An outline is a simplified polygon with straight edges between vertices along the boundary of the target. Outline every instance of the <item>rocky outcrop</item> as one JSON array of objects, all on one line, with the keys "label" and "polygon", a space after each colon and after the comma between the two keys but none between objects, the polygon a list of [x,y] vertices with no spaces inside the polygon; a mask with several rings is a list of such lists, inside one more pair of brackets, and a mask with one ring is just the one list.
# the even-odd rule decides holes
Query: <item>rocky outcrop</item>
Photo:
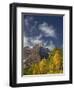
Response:
[{"label": "rocky outcrop", "polygon": [[25,67],[29,67],[33,64],[31,63],[38,63],[41,59],[42,58],[47,58],[48,56],[48,52],[50,51],[46,48],[44,48],[38,44],[36,45],[32,48],[28,47],[24,47],[23,54],[23,62]]}]

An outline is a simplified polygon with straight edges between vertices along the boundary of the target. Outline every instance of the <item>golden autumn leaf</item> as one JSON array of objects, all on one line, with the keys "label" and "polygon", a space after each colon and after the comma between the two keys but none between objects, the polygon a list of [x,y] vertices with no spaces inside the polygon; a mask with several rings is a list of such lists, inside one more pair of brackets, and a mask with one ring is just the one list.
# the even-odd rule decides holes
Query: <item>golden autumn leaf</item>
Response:
[{"label": "golden autumn leaf", "polygon": [[39,74],[40,72],[39,73],[39,68],[38,64],[34,64],[33,70],[33,74]]},{"label": "golden autumn leaf", "polygon": [[55,70],[59,70],[61,66],[62,58],[61,54],[59,50],[56,50],[55,54],[53,58],[53,62]]},{"label": "golden autumn leaf", "polygon": [[47,72],[48,68],[47,60],[46,59],[42,59],[39,63],[40,74],[41,72],[42,74]]}]

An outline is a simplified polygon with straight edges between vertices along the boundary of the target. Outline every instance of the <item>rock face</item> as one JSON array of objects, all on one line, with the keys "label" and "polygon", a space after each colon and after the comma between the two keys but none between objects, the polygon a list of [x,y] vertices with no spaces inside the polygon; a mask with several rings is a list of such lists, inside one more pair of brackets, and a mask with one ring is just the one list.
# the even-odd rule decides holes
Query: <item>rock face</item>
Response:
[{"label": "rock face", "polygon": [[32,49],[31,49],[28,47],[24,47],[23,52],[23,59],[29,58],[27,57],[32,53]]},{"label": "rock face", "polygon": [[23,62],[25,67],[29,67],[33,64],[31,63],[38,63],[41,59],[42,58],[47,58],[48,56],[48,52],[50,51],[46,48],[44,48],[38,44],[36,45],[32,48],[26,47],[24,47],[23,54]]},{"label": "rock face", "polygon": [[25,60],[24,63],[25,65],[24,66],[28,67],[32,65],[32,63],[38,63],[40,60],[39,49],[39,45],[35,45],[33,48],[25,47],[24,50],[23,54],[24,52],[23,59]]}]

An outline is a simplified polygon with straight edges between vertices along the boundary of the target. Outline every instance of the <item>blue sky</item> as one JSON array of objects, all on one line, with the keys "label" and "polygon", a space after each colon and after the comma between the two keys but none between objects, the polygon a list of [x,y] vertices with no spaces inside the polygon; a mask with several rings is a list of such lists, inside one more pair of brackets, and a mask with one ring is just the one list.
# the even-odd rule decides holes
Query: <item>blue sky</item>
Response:
[{"label": "blue sky", "polygon": [[23,18],[23,28],[24,42],[24,47],[27,46],[33,47],[34,45],[39,43],[43,43],[45,47],[49,48],[51,50],[56,47],[60,48],[64,47],[62,46],[63,44],[63,16],[57,15],[35,15],[37,14],[25,15],[24,13]]}]

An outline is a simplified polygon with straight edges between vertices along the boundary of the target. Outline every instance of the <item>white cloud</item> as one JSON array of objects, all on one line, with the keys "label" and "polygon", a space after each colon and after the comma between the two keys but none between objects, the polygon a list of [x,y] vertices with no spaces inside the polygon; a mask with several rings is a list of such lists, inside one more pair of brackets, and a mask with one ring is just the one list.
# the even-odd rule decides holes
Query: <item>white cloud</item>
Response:
[{"label": "white cloud", "polygon": [[37,39],[33,39],[35,40],[31,40],[32,44],[34,45],[42,43],[42,41]]},{"label": "white cloud", "polygon": [[44,22],[43,23],[39,25],[39,30],[40,30],[46,35],[44,36],[56,37],[55,30],[53,27],[54,26],[49,26],[48,23]]},{"label": "white cloud", "polygon": [[52,42],[54,41],[50,41],[50,44],[45,47],[48,48],[50,51],[54,49],[55,47],[54,43]]},{"label": "white cloud", "polygon": [[[31,47],[37,44],[43,43],[43,41],[41,40],[42,35],[40,34],[40,35],[33,38],[33,37],[30,38],[30,37],[26,37],[24,36],[24,47],[28,46]],[[30,40],[30,42],[27,41]],[[31,42],[31,43],[30,43]]]},{"label": "white cloud", "polygon": [[33,19],[33,17],[26,17],[24,21],[26,26],[28,27],[30,23]]},{"label": "white cloud", "polygon": [[41,33],[40,35],[33,38],[34,37],[30,38],[30,40],[33,45],[42,43],[41,37],[42,37]]},{"label": "white cloud", "polygon": [[[47,40],[45,43],[42,39],[42,35],[43,37],[42,32],[39,36],[31,37],[25,37],[24,35],[24,47],[29,46],[30,48],[37,44],[42,44],[40,43],[44,44],[45,47],[49,48],[49,50],[53,50],[54,47],[55,49],[55,46],[53,42],[54,41],[50,41],[49,45],[47,45]],[[44,22],[41,24],[39,24],[39,28],[38,26],[39,30],[41,30],[47,38],[47,36],[54,37],[56,38],[55,28],[54,30],[53,26],[49,26],[48,23]],[[25,19],[25,23],[28,28],[29,25],[29,21],[33,20],[32,16],[30,19],[30,17]],[[33,24],[30,28],[30,31],[35,30],[36,26],[38,22],[36,21],[34,21],[34,26]]]},{"label": "white cloud", "polygon": [[31,25],[30,30],[31,31],[33,32],[33,30],[36,30],[36,26],[38,22],[36,21],[35,20],[33,25]]},{"label": "white cloud", "polygon": [[24,44],[23,42],[24,47],[27,46],[28,46],[28,40],[24,35]]},{"label": "white cloud", "polygon": [[40,35],[35,37],[35,39],[41,39],[42,35],[41,33]]},{"label": "white cloud", "polygon": [[47,41],[45,41],[44,44],[45,47],[47,45]]},{"label": "white cloud", "polygon": [[[43,41],[39,39],[43,36],[40,35],[34,38],[30,38],[24,37],[24,47],[29,46],[31,49],[34,45],[38,44],[42,44],[43,43],[45,47],[49,49],[51,52],[55,47],[55,45],[52,40],[49,42],[49,45],[47,45],[47,42],[43,42]],[[29,39],[31,43],[28,42],[28,38]]]}]

